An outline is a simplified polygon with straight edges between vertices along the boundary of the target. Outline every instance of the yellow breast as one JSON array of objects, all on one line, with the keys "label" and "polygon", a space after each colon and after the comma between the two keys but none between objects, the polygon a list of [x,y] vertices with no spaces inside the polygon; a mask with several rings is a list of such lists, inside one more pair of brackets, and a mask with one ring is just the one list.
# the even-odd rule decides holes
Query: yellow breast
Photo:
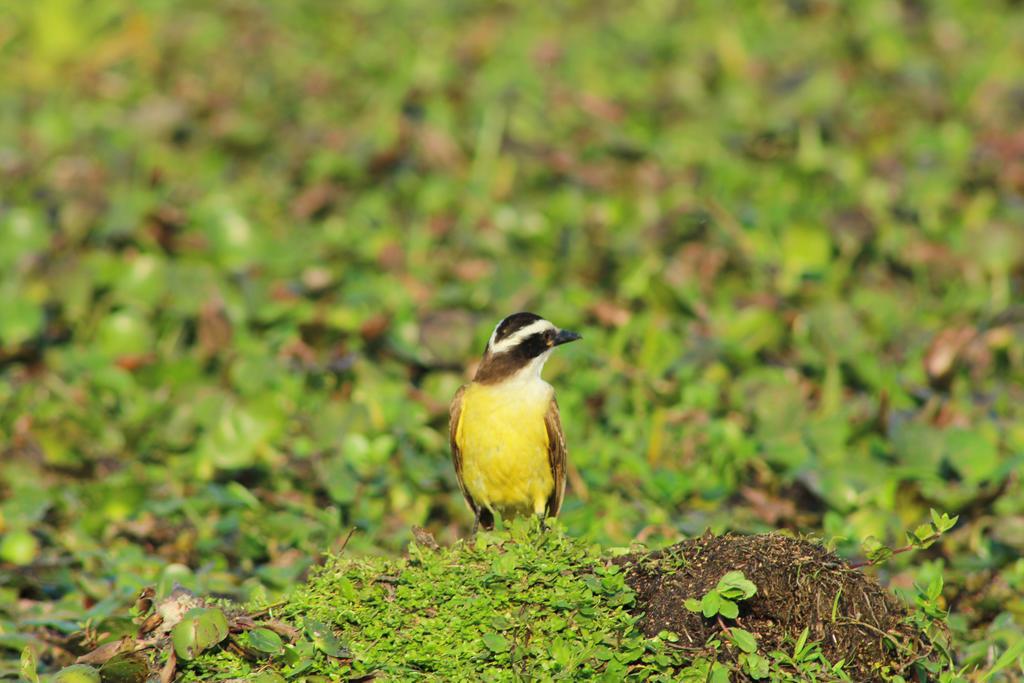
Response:
[{"label": "yellow breast", "polygon": [[471,384],[464,393],[456,438],[461,453],[463,482],[468,492],[478,504],[506,515],[521,513],[542,514],[554,485],[548,458],[548,437],[544,418],[553,397],[552,387],[538,378],[533,381],[487,385]]}]

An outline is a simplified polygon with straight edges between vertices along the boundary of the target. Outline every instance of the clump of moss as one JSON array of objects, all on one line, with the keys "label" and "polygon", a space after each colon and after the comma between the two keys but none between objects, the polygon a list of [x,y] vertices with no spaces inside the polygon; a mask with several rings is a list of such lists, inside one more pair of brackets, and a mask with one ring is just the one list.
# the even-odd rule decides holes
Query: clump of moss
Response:
[{"label": "clump of moss", "polygon": [[[268,682],[297,677],[331,680],[382,676],[389,679],[488,680],[579,678],[673,680],[763,679],[873,680],[894,677],[930,653],[925,637],[907,621],[907,610],[878,584],[815,544],[775,535],[700,537],[656,553],[639,552],[610,561],[597,550],[556,530],[540,533],[529,520],[501,532],[481,534],[475,543],[460,542],[450,548],[437,548],[430,538],[410,545],[407,558],[329,558],[284,605],[255,609],[251,629],[262,623],[285,635],[284,641],[242,633],[183,666],[183,681],[252,676]],[[758,592],[742,602],[736,619],[706,618],[683,607],[687,598],[698,599],[729,571],[742,571]],[[741,628],[750,638],[736,637]]]}]

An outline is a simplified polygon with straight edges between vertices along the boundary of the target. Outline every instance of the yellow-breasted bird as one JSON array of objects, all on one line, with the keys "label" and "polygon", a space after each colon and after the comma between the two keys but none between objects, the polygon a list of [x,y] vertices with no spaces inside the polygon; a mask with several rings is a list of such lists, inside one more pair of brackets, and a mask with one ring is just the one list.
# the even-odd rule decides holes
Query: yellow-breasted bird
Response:
[{"label": "yellow-breasted bird", "polygon": [[506,317],[494,328],[473,381],[457,390],[450,407],[450,440],[453,460],[460,488],[475,516],[473,534],[481,524],[486,529],[493,528],[495,511],[504,517],[531,513],[543,518],[556,516],[561,506],[565,488],[567,452],[553,387],[541,378],[541,370],[555,346],[582,338],[578,333],[560,329],[534,313],[520,312]]}]

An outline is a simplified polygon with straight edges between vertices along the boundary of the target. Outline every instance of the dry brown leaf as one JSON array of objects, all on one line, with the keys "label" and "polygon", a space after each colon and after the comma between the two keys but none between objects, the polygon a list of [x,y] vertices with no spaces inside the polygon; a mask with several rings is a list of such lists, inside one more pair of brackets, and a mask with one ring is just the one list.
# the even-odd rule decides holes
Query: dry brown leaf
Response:
[{"label": "dry brown leaf", "polygon": [[119,653],[133,650],[135,645],[135,640],[128,635],[116,641],[112,641],[104,644],[87,653],[80,656],[76,659],[76,663],[85,664],[103,664]]},{"label": "dry brown leaf", "polygon": [[607,327],[620,327],[629,323],[632,316],[631,311],[625,307],[621,305],[606,299],[601,299],[590,306],[590,312],[599,323]]},{"label": "dry brown leaf", "polygon": [[232,338],[232,328],[231,323],[224,309],[223,302],[216,298],[208,301],[202,305],[199,313],[197,325],[197,337],[199,349],[203,356],[208,358],[216,355],[229,346]]},{"label": "dry brown leaf", "polygon": [[144,353],[140,354],[128,354],[120,356],[115,360],[115,365],[120,368],[129,372],[135,371],[152,363],[155,359],[155,354],[151,353]]},{"label": "dry brown leaf", "polygon": [[363,322],[360,328],[360,334],[365,341],[372,341],[381,337],[390,327],[391,319],[387,313],[382,312],[373,315]]},{"label": "dry brown leaf", "polygon": [[388,271],[399,271],[405,268],[405,252],[402,246],[397,242],[389,242],[381,247],[377,255],[377,261],[381,268]]},{"label": "dry brown leaf", "polygon": [[455,275],[461,280],[467,282],[475,282],[491,275],[494,269],[492,261],[480,258],[462,259],[456,263],[453,268]]},{"label": "dry brown leaf", "polygon": [[442,170],[449,170],[457,168],[464,164],[465,156],[454,138],[446,131],[438,127],[422,124],[418,131],[418,145],[424,161],[431,168]]},{"label": "dry brown leaf", "polygon": [[164,618],[159,614],[156,613],[152,614],[141,624],[137,633],[137,637],[141,638],[161,626]]},{"label": "dry brown leaf", "polygon": [[166,662],[160,671],[159,678],[160,683],[171,683],[175,677],[177,660],[175,652],[173,648],[167,648],[168,654]]},{"label": "dry brown leaf", "polygon": [[290,208],[292,215],[296,218],[303,220],[321,216],[330,209],[340,194],[338,186],[329,182],[320,182],[303,189],[293,200]]},{"label": "dry brown leaf", "polygon": [[796,514],[796,506],[792,500],[781,498],[772,495],[760,489],[749,487],[743,487],[740,491],[741,496],[750,504],[755,515],[762,521],[772,526],[777,526],[780,521],[794,518]]},{"label": "dry brown leaf", "polygon": [[302,271],[301,278],[304,287],[311,293],[321,293],[327,290],[334,282],[334,274],[330,269],[319,266],[311,266],[306,268]]},{"label": "dry brown leaf", "polygon": [[962,326],[943,330],[934,338],[923,358],[924,368],[930,382],[934,386],[943,386],[947,385],[966,347],[977,336],[977,330],[972,326]]},{"label": "dry brown leaf", "polygon": [[440,547],[431,533],[428,530],[413,524],[412,529],[413,536],[417,544],[431,550],[438,550]]}]

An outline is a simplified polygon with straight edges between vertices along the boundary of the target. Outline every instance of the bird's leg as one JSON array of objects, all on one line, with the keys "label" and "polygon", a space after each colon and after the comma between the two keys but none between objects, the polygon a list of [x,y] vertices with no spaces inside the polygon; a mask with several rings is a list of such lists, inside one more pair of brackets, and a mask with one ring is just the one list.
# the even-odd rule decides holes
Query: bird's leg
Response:
[{"label": "bird's leg", "polygon": [[473,527],[472,525],[471,536],[470,534],[471,539],[475,540],[480,524],[480,510],[478,509],[475,513]]},{"label": "bird's leg", "polygon": [[549,533],[549,527],[546,521],[546,516],[544,512],[542,512],[535,515],[539,529],[534,538],[534,542],[537,547],[541,548],[547,545],[554,537]]}]

